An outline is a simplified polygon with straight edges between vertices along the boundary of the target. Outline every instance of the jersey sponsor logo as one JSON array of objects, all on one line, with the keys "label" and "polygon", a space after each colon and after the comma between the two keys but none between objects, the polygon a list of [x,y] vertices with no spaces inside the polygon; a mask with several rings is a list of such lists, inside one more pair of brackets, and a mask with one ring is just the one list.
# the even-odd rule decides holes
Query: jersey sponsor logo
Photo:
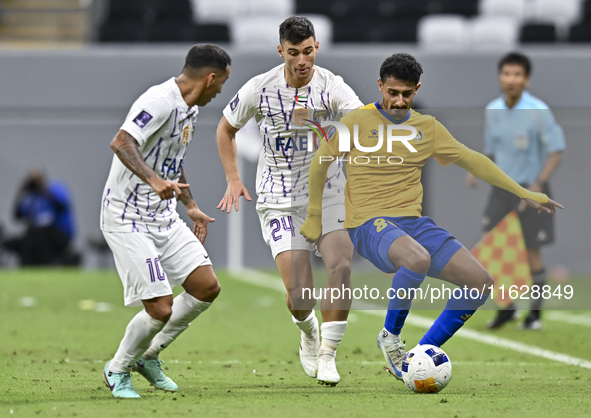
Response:
[{"label": "jersey sponsor logo", "polygon": [[147,111],[143,110],[133,119],[134,123],[142,129],[153,119],[153,116],[148,113]]},{"label": "jersey sponsor logo", "polygon": [[[167,158],[163,161],[161,169],[162,178],[175,178],[179,174],[182,168],[183,160],[184,159],[180,159],[177,164],[177,159],[171,158]],[[170,174],[171,173],[174,175],[170,176]]]},{"label": "jersey sponsor logo", "polygon": [[182,144],[185,145],[188,143],[191,131],[191,127],[192,126],[188,125],[183,128],[182,137]]},{"label": "jersey sponsor logo", "polygon": [[236,109],[239,102],[239,96],[237,93],[235,97],[230,103],[230,108],[232,112]]},{"label": "jersey sponsor logo", "polygon": [[297,137],[293,137],[283,138],[279,137],[275,139],[276,151],[279,152],[283,151],[286,152],[291,150],[296,151],[303,151],[307,149],[309,150],[309,144],[313,143],[313,138],[310,143],[308,136],[299,136]]}]

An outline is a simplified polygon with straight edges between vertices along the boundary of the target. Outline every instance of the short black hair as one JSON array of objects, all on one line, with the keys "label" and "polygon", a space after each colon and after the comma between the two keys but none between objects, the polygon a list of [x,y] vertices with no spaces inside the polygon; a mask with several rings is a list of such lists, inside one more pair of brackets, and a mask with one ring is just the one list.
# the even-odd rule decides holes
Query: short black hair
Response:
[{"label": "short black hair", "polygon": [[217,46],[212,44],[197,44],[190,49],[186,57],[185,64],[183,68],[183,72],[200,70],[206,68],[211,68],[218,69],[225,73],[228,66],[231,65],[231,59],[227,53],[224,50]]},{"label": "short black hair", "polygon": [[423,73],[423,69],[413,56],[405,53],[398,53],[387,58],[382,64],[380,70],[380,79],[384,82],[387,78],[392,77],[398,80],[406,82],[413,82],[415,85],[419,83],[421,74]]},{"label": "short black hair", "polygon": [[504,65],[510,64],[514,64],[519,65],[523,67],[528,77],[530,76],[532,69],[531,61],[527,56],[521,53],[515,52],[511,52],[501,58],[498,64],[498,72],[500,73]]},{"label": "short black hair", "polygon": [[292,16],[281,23],[279,30],[279,39],[281,44],[285,40],[293,44],[298,44],[312,36],[316,41],[314,27],[310,20],[302,16]]}]

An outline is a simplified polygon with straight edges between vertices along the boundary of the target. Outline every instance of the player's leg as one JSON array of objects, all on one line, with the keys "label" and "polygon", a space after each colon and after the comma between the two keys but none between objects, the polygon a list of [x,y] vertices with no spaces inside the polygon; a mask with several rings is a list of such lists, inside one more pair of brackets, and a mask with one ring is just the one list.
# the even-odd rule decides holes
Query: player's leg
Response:
[{"label": "player's leg", "polygon": [[[528,259],[532,276],[532,290],[530,293],[531,304],[529,313],[520,327],[523,329],[536,330],[541,330],[542,328],[541,316],[542,300],[542,290],[544,285],[546,285],[546,273],[544,264],[541,255],[540,248],[527,248]],[[537,289],[538,292],[532,291]],[[538,286],[535,289],[533,286]]]},{"label": "player's leg", "polygon": [[401,235],[392,242],[388,250],[388,259],[395,266],[399,267],[392,280],[391,293],[384,326],[377,339],[378,346],[384,355],[390,372],[397,379],[402,380],[401,365],[406,353],[404,344],[401,340],[400,336],[405,320],[408,315],[415,292],[421,285],[425,278],[431,261],[429,254],[424,247],[408,235]]},{"label": "player's leg", "polygon": [[300,341],[299,352],[300,360],[306,374],[311,377],[316,377],[317,371],[317,358],[320,345],[318,320],[315,315],[314,307],[316,302],[312,293],[314,286],[310,260],[310,252],[306,250],[287,250],[276,255],[275,260],[286,289],[286,300],[287,306],[291,313],[293,321],[300,331]]},{"label": "player's leg", "polygon": [[[316,377],[316,370],[317,354],[320,346],[318,321],[315,315],[314,308],[316,301],[312,294],[313,288],[313,279],[310,261],[310,251],[314,248],[299,233],[299,228],[305,216],[305,206],[294,206],[283,209],[273,209],[257,203],[257,211],[261,225],[261,229],[264,240],[270,248],[285,286],[287,306],[291,313],[293,321],[300,331],[299,355],[302,366],[306,374],[311,377]],[[302,216],[293,216],[300,211]]]},{"label": "player's leg", "polygon": [[279,253],[275,258],[276,264],[286,289],[286,303],[295,321],[305,321],[312,313],[316,302],[310,290],[314,285],[310,259],[310,252],[307,250],[290,250]]},{"label": "player's leg", "polygon": [[351,304],[351,294],[345,294],[345,289],[351,290],[351,264],[354,248],[346,231],[341,229],[325,234],[317,244],[327,271],[328,281],[326,289],[327,295],[338,296],[334,301],[326,297],[322,299],[321,306],[323,322],[321,326],[321,335],[322,341],[320,350],[318,354],[318,381],[328,385],[336,385],[340,380],[335,361],[336,351],[344,336],[347,326],[347,319]]},{"label": "player's leg", "polygon": [[[530,298],[531,300],[530,311],[521,326],[522,329],[539,330],[542,328],[541,316],[542,302],[542,289],[546,282],[546,274],[544,265],[541,254],[541,246],[549,244],[554,241],[554,217],[547,214],[538,214],[535,209],[529,207],[523,212],[519,213],[519,215],[522,226],[532,278],[532,286],[537,286],[538,292],[530,291]],[[547,183],[544,187],[543,192],[549,196],[551,195]]]},{"label": "player's leg", "polygon": [[429,275],[452,283],[460,287],[461,292],[456,290],[449,299],[443,311],[418,344],[430,344],[438,347],[442,345],[463,326],[466,321],[473,315],[476,310],[486,302],[490,293],[490,289],[494,282],[492,277],[467,249],[454,239],[449,239],[433,256],[433,261]]},{"label": "player's leg", "polygon": [[220,285],[214,272],[208,255],[203,246],[185,225],[181,225],[172,231],[171,236],[162,237],[161,260],[162,265],[172,286],[181,284],[186,291],[174,298],[172,306],[172,314],[165,326],[152,340],[150,346],[145,352],[134,368],[156,388],[168,391],[175,391],[179,388],[170,378],[163,373],[159,354],[175,340],[202,313],[208,309],[220,292]]},{"label": "player's leg", "polygon": [[172,306],[172,315],[163,330],[155,336],[149,348],[145,353],[143,357],[149,359],[157,359],[160,352],[170,345],[181,333],[187,329],[193,320],[210,307],[212,303],[219,294],[221,289],[217,278],[211,265],[205,265],[197,268],[189,275],[183,284],[184,292],[175,297]]},{"label": "player's leg", "polygon": [[[485,209],[484,215],[482,222],[483,232],[486,233],[490,231],[510,212],[515,209],[519,203],[520,199],[512,194],[502,189],[492,186],[491,191]],[[486,327],[489,329],[496,329],[517,318],[517,310],[515,304],[510,301],[509,305],[503,307],[497,310],[494,318],[487,322]]]},{"label": "player's leg", "polygon": [[402,381],[401,367],[405,354],[405,345],[400,338],[401,331],[410,308],[415,291],[419,288],[425,277],[430,265],[430,257],[428,252],[403,229],[397,223],[402,218],[375,218],[358,227],[348,230],[352,242],[357,252],[382,271],[388,273],[394,273],[391,287],[388,291],[389,302],[384,327],[377,337],[377,345],[383,354],[390,373],[398,379]]},{"label": "player's leg", "polygon": [[149,234],[122,233],[114,233],[104,232],[105,238],[113,253],[118,272],[123,283],[125,292],[124,298],[126,306],[136,306],[143,303],[145,309],[141,311],[131,320],[126,329],[124,336],[114,357],[106,365],[103,371],[103,378],[115,397],[133,398],[139,396],[132,387],[130,371],[142,354],[149,346],[152,339],[165,325],[172,312],[172,292],[171,288],[166,280],[166,276],[160,264],[155,246]]},{"label": "player's leg", "polygon": [[322,316],[323,322],[346,321],[351,307],[351,297],[345,297],[343,289],[351,289],[351,266],[354,248],[348,235],[345,230],[337,230],[322,236],[318,244],[318,248],[327,272],[327,277],[328,281],[326,289],[327,294],[331,295],[332,288],[336,290],[332,295],[336,297],[331,301],[330,298],[323,298],[321,304]]}]

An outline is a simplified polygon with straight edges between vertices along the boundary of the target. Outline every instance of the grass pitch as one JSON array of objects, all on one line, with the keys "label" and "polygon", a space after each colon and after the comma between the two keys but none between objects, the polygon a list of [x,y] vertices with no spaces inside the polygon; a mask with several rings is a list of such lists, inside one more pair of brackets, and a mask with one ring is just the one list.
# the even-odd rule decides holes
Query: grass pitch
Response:
[{"label": "grass pitch", "polygon": [[[128,322],[138,310],[122,307],[122,287],[115,271],[58,270],[0,271],[0,417],[56,416],[71,417],[221,416],[244,417],[365,417],[369,416],[490,417],[579,417],[591,415],[591,370],[455,336],[443,347],[453,362],[453,376],[449,385],[441,394],[416,395],[383,371],[382,355],[375,346],[375,338],[383,324],[383,317],[359,311],[352,313],[347,334],[338,351],[337,364],[342,380],[336,388],[320,386],[303,372],[297,354],[299,335],[284,305],[284,297],[277,291],[245,283],[218,271],[222,289],[220,297],[178,340],[162,353],[167,374],[181,387],[177,394],[154,391],[140,375],[134,374],[133,383],[142,398],[137,400],[115,400],[102,382],[101,369],[116,349]],[[510,325],[492,335],[591,361],[590,326],[556,320],[546,320],[543,332],[523,332]],[[494,313],[484,311],[476,313],[465,327],[485,333],[484,324]],[[402,333],[410,348],[415,345],[426,329],[408,324]],[[419,316],[434,318],[438,312],[418,311]],[[560,315],[587,315],[580,310]]]}]

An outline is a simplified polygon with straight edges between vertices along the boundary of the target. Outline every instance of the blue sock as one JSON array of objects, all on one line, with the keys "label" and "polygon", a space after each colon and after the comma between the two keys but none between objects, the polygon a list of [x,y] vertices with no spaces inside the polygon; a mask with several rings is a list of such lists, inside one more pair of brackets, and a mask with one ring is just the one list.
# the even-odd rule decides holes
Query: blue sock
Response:
[{"label": "blue sock", "polygon": [[[384,328],[392,334],[399,335],[403,326],[413,299],[400,299],[396,297],[389,300],[388,306],[388,310],[386,315]],[[409,292],[409,289],[414,289],[419,288],[426,275],[414,272],[402,266],[394,275],[391,288],[396,290],[396,294],[409,295],[414,296],[414,292]],[[391,296],[393,291],[390,291]]]},{"label": "blue sock", "polygon": [[463,297],[457,299],[452,296],[448,301],[445,308],[427,332],[420,341],[419,344],[427,344],[434,345],[438,347],[442,345],[462,327],[467,320],[473,315],[476,310],[486,302],[488,295],[483,295],[477,298]]}]

